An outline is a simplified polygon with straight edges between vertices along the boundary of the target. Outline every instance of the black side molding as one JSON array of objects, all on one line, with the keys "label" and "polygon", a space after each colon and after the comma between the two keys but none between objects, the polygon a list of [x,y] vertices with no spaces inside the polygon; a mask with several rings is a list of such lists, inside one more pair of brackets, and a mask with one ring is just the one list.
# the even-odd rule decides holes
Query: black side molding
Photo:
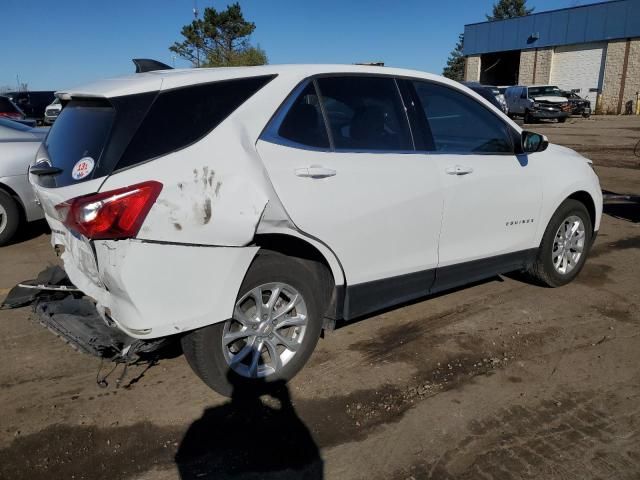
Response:
[{"label": "black side molding", "polygon": [[161,62],[151,59],[132,59],[132,61],[135,65],[136,69],[135,73],[141,73],[159,70],[164,70],[173,69],[173,67],[167,65]]}]

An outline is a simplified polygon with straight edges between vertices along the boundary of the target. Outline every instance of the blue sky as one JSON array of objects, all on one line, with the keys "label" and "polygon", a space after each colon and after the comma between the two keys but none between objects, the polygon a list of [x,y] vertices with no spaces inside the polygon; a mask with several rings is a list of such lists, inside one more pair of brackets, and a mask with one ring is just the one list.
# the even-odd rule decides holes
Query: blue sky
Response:
[{"label": "blue sky", "polygon": [[[136,57],[153,58],[172,65],[173,60],[168,48],[174,41],[180,40],[180,28],[192,19],[193,0],[0,0],[0,16],[3,20],[0,32],[0,86],[16,84],[16,75],[32,89],[61,89],[100,78],[132,73],[135,69],[129,59]],[[484,14],[491,11],[493,0],[325,0],[321,1],[295,0],[248,0],[240,2],[246,18],[255,22],[257,27],[251,39],[267,51],[270,63],[352,63],[362,61],[383,61],[388,65],[441,73],[447,58],[465,24],[484,20]],[[572,0],[529,0],[529,5],[541,11],[595,2]],[[200,10],[209,5],[223,10],[229,2],[217,0],[196,0]],[[175,67],[186,67],[189,63],[176,59]]]}]

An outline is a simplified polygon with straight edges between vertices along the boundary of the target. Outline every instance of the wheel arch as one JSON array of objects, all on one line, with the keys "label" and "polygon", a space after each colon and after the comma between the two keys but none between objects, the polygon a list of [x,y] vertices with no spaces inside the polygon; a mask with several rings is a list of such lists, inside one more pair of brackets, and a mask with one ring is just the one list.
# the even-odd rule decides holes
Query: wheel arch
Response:
[{"label": "wheel arch", "polygon": [[318,241],[317,241],[289,231],[285,232],[273,232],[256,234],[254,238],[254,244],[262,250],[272,251],[300,259],[317,263],[325,268],[326,274],[322,278],[323,287],[327,295],[328,305],[325,317],[331,320],[341,319],[343,310],[345,279],[341,265],[334,253],[327,247]]},{"label": "wheel arch", "polygon": [[581,190],[573,193],[563,200],[561,204],[565,201],[571,199],[578,201],[586,207],[590,217],[592,228],[592,234],[595,229],[596,223],[596,211],[595,202],[591,195],[587,191]]}]

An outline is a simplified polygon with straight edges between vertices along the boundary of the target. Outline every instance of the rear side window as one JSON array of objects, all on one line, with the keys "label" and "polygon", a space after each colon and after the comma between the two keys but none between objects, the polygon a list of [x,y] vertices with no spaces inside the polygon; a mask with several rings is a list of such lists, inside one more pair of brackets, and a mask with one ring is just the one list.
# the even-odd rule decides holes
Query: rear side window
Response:
[{"label": "rear side window", "polygon": [[186,147],[199,140],[211,131],[255,93],[275,77],[271,75],[223,81],[180,88],[159,93],[117,166],[118,170]]},{"label": "rear side window", "polygon": [[313,83],[309,82],[305,89],[302,91],[288,111],[281,124],[278,130],[278,135],[281,137],[303,145],[319,148],[329,148],[329,141],[319,102],[318,96]]},{"label": "rear side window", "polygon": [[510,134],[505,124],[496,115],[474,99],[451,88],[427,82],[413,82],[420,102],[431,131],[436,151],[447,153],[513,153],[513,148]]},{"label": "rear side window", "polygon": [[342,150],[402,151],[414,149],[407,117],[394,79],[389,77],[355,76],[345,76],[343,77],[323,77],[317,79],[320,95],[323,103],[335,149]]},{"label": "rear side window", "polygon": [[98,164],[109,135],[115,115],[115,111],[107,100],[72,100],[64,108],[49,132],[44,143],[51,165],[62,169],[63,171],[56,179],[57,184],[65,186],[74,183],[79,179],[73,179],[72,174],[74,165],[82,159],[90,158],[94,165]]}]

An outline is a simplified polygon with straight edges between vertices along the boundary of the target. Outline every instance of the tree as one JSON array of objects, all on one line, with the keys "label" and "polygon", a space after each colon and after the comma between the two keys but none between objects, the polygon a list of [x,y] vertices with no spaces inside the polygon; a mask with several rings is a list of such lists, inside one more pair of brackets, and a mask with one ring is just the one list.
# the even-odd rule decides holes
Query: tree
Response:
[{"label": "tree", "polygon": [[464,79],[465,59],[463,53],[464,34],[460,34],[456,45],[450,54],[445,67],[443,70],[443,76],[458,81],[463,81]]},{"label": "tree", "polygon": [[534,10],[534,8],[527,8],[526,0],[500,0],[495,4],[493,6],[493,10],[491,15],[485,15],[488,21],[500,20],[530,15]]},{"label": "tree", "polygon": [[249,38],[256,28],[255,23],[245,20],[239,3],[234,3],[221,12],[212,7],[205,8],[203,18],[198,17],[196,10],[196,18],[189,24],[182,28],[181,33],[185,40],[181,42],[175,42],[169,49],[179,56],[189,61],[196,67],[234,66],[247,65],[260,65],[268,63],[265,51],[258,46],[251,46]]}]

